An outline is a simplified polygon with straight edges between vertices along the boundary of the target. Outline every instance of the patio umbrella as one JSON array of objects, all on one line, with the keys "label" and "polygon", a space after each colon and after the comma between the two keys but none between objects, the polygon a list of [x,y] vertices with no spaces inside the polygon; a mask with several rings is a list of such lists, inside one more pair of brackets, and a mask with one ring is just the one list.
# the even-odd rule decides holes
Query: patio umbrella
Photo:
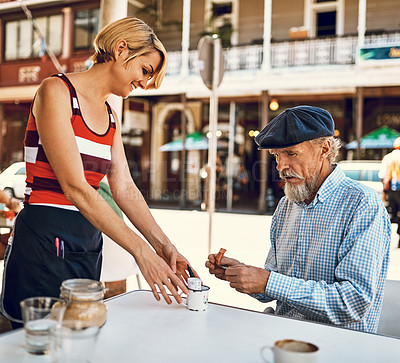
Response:
[{"label": "patio umbrella", "polygon": [[[185,149],[188,150],[204,150],[208,149],[208,139],[199,132],[194,132],[186,136]],[[178,139],[163,145],[158,149],[163,152],[166,151],[179,151],[183,149],[183,144],[182,139]]]},{"label": "patio umbrella", "polygon": [[[188,150],[208,150],[208,138],[198,132],[194,132],[186,136],[185,149]],[[158,149],[163,152],[166,151],[181,151],[183,143],[181,138],[173,141],[163,145]],[[226,140],[217,140],[217,147],[221,149],[229,147]]]},{"label": "patio umbrella", "polygon": [[[360,147],[363,149],[368,149],[391,148],[393,147],[393,143],[396,138],[400,136],[400,132],[397,131],[386,126],[383,126],[365,135],[361,139],[361,143]],[[345,145],[347,149],[356,149],[358,145],[357,139]]]}]

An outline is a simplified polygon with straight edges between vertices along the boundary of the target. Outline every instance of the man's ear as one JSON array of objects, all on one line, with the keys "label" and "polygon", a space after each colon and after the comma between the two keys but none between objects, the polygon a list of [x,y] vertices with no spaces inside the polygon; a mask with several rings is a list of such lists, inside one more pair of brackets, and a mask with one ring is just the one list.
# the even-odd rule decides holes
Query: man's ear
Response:
[{"label": "man's ear", "polygon": [[329,140],[327,140],[323,142],[321,150],[321,157],[324,159],[328,158],[329,152],[330,154],[331,146],[331,141]]}]

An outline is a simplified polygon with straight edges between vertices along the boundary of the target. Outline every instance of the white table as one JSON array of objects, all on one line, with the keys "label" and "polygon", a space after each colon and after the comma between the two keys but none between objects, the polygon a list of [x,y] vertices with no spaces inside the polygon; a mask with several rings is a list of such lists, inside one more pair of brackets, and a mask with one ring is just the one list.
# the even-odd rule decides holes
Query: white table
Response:
[{"label": "white table", "polygon": [[[275,340],[286,338],[300,339],[314,343],[320,347],[321,353],[320,362],[344,363],[391,362],[400,361],[400,339],[381,336],[269,315],[210,303],[206,312],[196,312],[187,310],[183,305],[174,304],[170,307],[163,301],[157,302],[149,291],[138,290],[120,296],[107,301],[108,311],[108,319],[100,334],[93,363],[148,362],[222,362],[261,363],[260,348],[265,345],[272,345]],[[50,362],[49,356],[32,356],[24,351],[24,332],[20,330],[0,336],[0,362]]]}]

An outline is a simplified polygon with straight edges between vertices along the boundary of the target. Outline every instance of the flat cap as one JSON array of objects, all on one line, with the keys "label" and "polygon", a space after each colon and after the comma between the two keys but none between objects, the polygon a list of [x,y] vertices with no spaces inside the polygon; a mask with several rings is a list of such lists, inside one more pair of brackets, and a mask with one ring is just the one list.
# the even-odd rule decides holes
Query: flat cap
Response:
[{"label": "flat cap", "polygon": [[259,133],[255,139],[256,144],[259,146],[258,150],[265,149],[276,149],[289,147],[310,140],[322,137],[334,135],[334,122],[332,117],[329,112],[321,108],[303,105],[298,107],[289,108],[277,116]]}]

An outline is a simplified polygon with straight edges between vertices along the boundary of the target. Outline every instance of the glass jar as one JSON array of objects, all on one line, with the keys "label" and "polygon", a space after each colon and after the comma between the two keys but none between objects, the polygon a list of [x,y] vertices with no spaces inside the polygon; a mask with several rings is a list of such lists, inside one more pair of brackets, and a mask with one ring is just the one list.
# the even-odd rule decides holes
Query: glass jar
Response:
[{"label": "glass jar", "polygon": [[78,321],[82,322],[82,326],[94,326],[96,325],[100,327],[106,323],[107,308],[103,301],[104,293],[104,289],[101,282],[89,279],[70,279],[62,282],[60,297],[67,301],[67,308],[64,315],[64,320],[73,321],[79,320]]}]

